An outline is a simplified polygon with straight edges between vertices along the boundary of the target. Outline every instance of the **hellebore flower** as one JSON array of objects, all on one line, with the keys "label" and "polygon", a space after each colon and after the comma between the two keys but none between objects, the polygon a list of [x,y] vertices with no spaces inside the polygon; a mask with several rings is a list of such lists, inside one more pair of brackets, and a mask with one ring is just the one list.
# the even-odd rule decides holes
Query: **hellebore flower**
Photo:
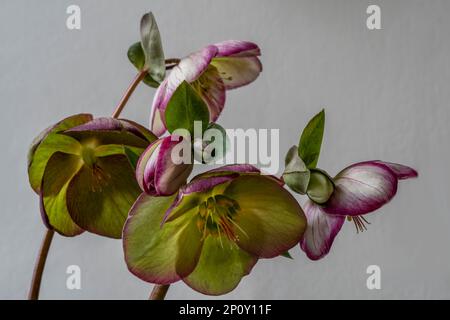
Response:
[{"label": "hellebore flower", "polygon": [[237,88],[248,84],[255,80],[263,69],[259,58],[260,50],[256,44],[250,42],[232,40],[219,43],[214,45],[210,45],[182,59],[172,70],[166,79],[162,82],[157,91],[153,100],[151,121],[150,128],[158,137],[166,131],[165,118],[165,110],[168,103],[178,86],[184,81],[190,83],[197,92],[203,99],[208,107],[210,115],[210,122],[215,122],[224,107],[225,101],[225,90]]},{"label": "hellebore flower", "polygon": [[379,161],[368,161],[351,165],[340,172],[333,180],[334,190],[329,198],[324,204],[320,204],[310,199],[306,202],[304,208],[308,223],[307,228],[300,242],[301,247],[310,259],[317,260],[323,257],[328,253],[335,238],[342,226],[346,218],[354,222],[358,232],[365,230],[367,221],[363,216],[378,209],[392,199],[397,191],[398,180],[413,178],[419,174],[413,169],[403,165]]},{"label": "hellebore flower", "polygon": [[33,143],[29,153],[28,168],[29,180],[32,188],[40,197],[42,217],[46,226],[65,236],[76,236],[85,230],[108,237],[119,238],[129,210],[141,191],[135,179],[134,169],[127,154],[132,153],[137,157],[156,137],[149,131],[138,124],[128,120],[121,120],[110,118],[94,118],[89,114],[80,114],[66,118],[43,132]]},{"label": "hellebore flower", "polygon": [[136,178],[141,189],[146,193],[153,196],[167,196],[176,193],[181,186],[186,183],[186,181],[193,169],[193,160],[188,163],[175,163],[172,158],[172,153],[177,146],[182,143],[184,138],[180,137],[168,136],[159,139],[154,142],[144,151],[139,159],[136,169]]},{"label": "hellebore flower", "polygon": [[277,178],[261,175],[259,170],[249,165],[231,165],[203,173],[181,188],[177,196],[165,197],[153,197],[146,194],[141,195],[131,210],[123,232],[125,259],[130,271],[138,277],[151,283],[168,284],[181,280],[195,290],[205,294],[214,295],[224,294],[234,289],[243,277],[249,273],[259,258],[272,258],[284,253],[297,244],[307,224],[302,209],[292,195],[285,189]]}]

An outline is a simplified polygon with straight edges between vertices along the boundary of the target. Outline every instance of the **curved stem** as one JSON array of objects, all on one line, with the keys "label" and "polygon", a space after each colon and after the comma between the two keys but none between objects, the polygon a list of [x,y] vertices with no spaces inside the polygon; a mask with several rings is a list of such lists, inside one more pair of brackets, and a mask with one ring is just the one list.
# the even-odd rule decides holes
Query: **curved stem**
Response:
[{"label": "curved stem", "polygon": [[43,272],[50,247],[54,234],[54,230],[47,229],[46,233],[43,239],[39,253],[36,261],[32,279],[29,293],[28,298],[30,300],[37,300],[39,296],[40,286]]},{"label": "curved stem", "polygon": [[140,71],[133,80],[125,92],[123,96],[112,115],[112,118],[118,118],[129,99],[132,94],[136,88],[137,86],[146,75],[148,71]]},{"label": "curved stem", "polygon": [[165,297],[170,286],[171,285],[155,285],[150,295],[149,300],[164,300]]}]

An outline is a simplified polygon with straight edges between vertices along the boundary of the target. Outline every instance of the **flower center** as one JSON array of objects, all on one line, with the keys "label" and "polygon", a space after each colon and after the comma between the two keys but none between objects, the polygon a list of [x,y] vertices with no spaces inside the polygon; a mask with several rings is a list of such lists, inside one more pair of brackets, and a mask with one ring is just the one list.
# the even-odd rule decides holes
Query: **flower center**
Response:
[{"label": "flower center", "polygon": [[367,228],[366,224],[371,224],[362,216],[356,216],[350,217],[352,216],[347,216],[347,220],[349,221],[353,221],[354,224],[358,233],[367,230]]},{"label": "flower center", "polygon": [[234,200],[223,195],[216,195],[209,198],[199,206],[197,226],[202,234],[202,239],[205,239],[209,235],[219,237],[220,241],[222,235],[235,242],[239,241],[239,237],[235,232],[235,228],[239,229],[244,234],[246,234],[236,222],[236,216],[240,208],[239,204]]}]

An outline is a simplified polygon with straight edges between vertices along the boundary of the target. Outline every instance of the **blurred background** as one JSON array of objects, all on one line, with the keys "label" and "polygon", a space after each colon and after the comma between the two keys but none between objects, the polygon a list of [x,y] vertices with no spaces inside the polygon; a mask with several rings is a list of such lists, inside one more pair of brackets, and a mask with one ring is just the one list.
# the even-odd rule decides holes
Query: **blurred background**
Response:
[{"label": "blurred background", "polygon": [[[26,297],[37,252],[45,230],[40,218],[38,198],[28,185],[26,158],[28,147],[34,137],[47,126],[71,114],[89,112],[97,116],[110,115],[136,71],[126,58],[127,48],[139,39],[139,20],[146,11],[153,11],[157,19],[167,57],[181,57],[206,45],[228,39],[254,40],[261,48],[264,71],[256,82],[239,90],[228,92],[226,107],[219,121],[225,128],[280,128],[280,163],[290,146],[297,143],[300,132],[308,120],[322,108],[327,109],[326,129],[319,166],[333,175],[349,164],[362,160],[379,159],[406,164],[419,170],[420,179],[401,182],[397,198],[368,218],[371,223],[367,232],[357,235],[352,223],[346,223],[337,238],[329,255],[318,262],[309,261],[298,246],[290,250],[294,260],[283,258],[261,260],[234,292],[218,298],[268,299],[450,299],[450,214],[449,209],[450,151],[448,141],[450,134],[450,41],[448,35],[450,28],[450,1],[384,0],[299,1],[237,0],[219,1],[197,0],[184,1],[54,0],[1,0],[0,5],[0,86],[1,120],[0,197],[2,210],[0,228],[0,299],[22,299]],[[121,242],[86,233],[73,239],[55,236],[48,259],[41,291],[42,299],[146,299],[152,287],[129,273],[124,262]],[[130,100],[123,116],[147,125],[154,90],[142,84]],[[170,287],[167,299],[198,299],[211,298],[195,292],[181,282]],[[381,6],[381,30],[368,30],[366,9],[371,3]],[[81,30],[68,30],[66,8],[73,3],[81,7]],[[68,290],[66,269],[70,264],[81,267],[81,290]],[[366,269],[370,264],[381,267],[381,290],[368,290]]]}]

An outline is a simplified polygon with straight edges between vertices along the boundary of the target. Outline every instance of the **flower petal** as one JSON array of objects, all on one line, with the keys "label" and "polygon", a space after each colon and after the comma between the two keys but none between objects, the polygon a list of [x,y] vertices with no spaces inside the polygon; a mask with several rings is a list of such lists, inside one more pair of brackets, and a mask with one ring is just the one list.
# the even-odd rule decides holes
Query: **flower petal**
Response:
[{"label": "flower petal", "polygon": [[352,216],[365,214],[373,211],[379,208],[391,200],[396,195],[398,180],[396,175],[390,168],[383,164],[376,162],[362,162],[350,166],[343,170],[334,178],[335,190],[323,209],[326,212],[331,214],[346,215]]},{"label": "flower petal", "polygon": [[76,236],[84,231],[77,225],[76,225],[69,214],[66,203],[66,192],[71,179],[80,169],[82,164],[78,156],[57,152],[50,157],[43,176],[40,196],[41,202],[41,213],[45,224],[50,228],[55,230],[60,234],[66,236]]},{"label": "flower petal", "polygon": [[389,162],[381,161],[373,161],[373,162],[382,164],[390,168],[396,175],[399,180],[401,180],[418,177],[418,175],[417,171],[410,167],[399,164]]},{"label": "flower petal", "polygon": [[[193,167],[193,163],[185,163],[175,164],[172,160],[172,149],[182,142],[183,137],[179,137],[178,141],[173,139],[173,136],[168,136],[162,140],[162,142],[158,148],[160,149],[154,153],[158,154],[158,156],[154,173],[154,178],[155,188],[158,195],[166,196],[173,194],[178,191],[179,188],[186,183],[187,179],[192,171]],[[147,172],[147,166],[144,175],[146,177],[148,170]]]},{"label": "flower petal", "polygon": [[160,223],[165,212],[173,201],[174,197],[152,197],[143,193],[133,206],[124,227],[123,234],[123,240],[125,260],[130,271],[143,280],[154,283],[163,284],[173,283],[190,274],[197,264],[200,254],[202,244],[200,240],[201,235],[194,222],[193,215],[188,214],[166,224],[161,228]]},{"label": "flower petal", "polygon": [[260,48],[254,43],[246,41],[234,40],[228,40],[215,44],[216,48],[217,46],[218,51],[216,55],[218,57],[226,57],[230,56],[237,57],[250,57],[257,56],[261,55]]},{"label": "flower petal", "polygon": [[[149,184],[153,184],[154,178],[154,174],[156,166],[157,158],[159,147],[162,141],[160,138],[148,146],[146,150],[140,156],[136,166],[136,179],[143,192],[150,194],[153,192],[149,191],[154,188],[149,188]],[[149,174],[153,171],[153,175]]]},{"label": "flower petal", "polygon": [[246,252],[241,249],[232,241],[225,237],[219,237],[210,235],[205,240],[197,266],[189,276],[182,280],[193,289],[204,294],[213,295],[221,295],[232,291],[239,283],[242,277],[249,273],[257,261],[257,257]]},{"label": "flower petal", "polygon": [[226,189],[223,194],[239,203],[240,209],[236,214],[236,223],[240,228],[236,227],[234,231],[239,236],[238,246],[246,251],[259,257],[270,258],[277,256],[287,251],[298,243],[306,227],[306,219],[301,208],[293,196],[276,182],[272,179],[264,176],[248,175],[244,175],[239,177],[232,181]]},{"label": "flower petal", "polygon": [[345,220],[345,216],[330,215],[325,213],[320,206],[308,199],[304,206],[304,210],[307,220],[307,227],[300,242],[300,245],[303,250],[311,260],[318,260],[325,256],[330,250],[334,239],[340,230]]},{"label": "flower petal", "polygon": [[[158,137],[162,135],[166,132],[166,128],[164,112],[165,108],[167,104],[170,99],[166,101],[165,97],[167,90],[167,85],[168,79],[167,81],[167,77],[156,90],[151,109],[150,124],[150,128],[153,133]],[[173,91],[169,94],[173,95]]]},{"label": "flower petal", "polygon": [[134,172],[126,156],[119,155],[97,158],[94,168],[86,165],[72,178],[67,190],[67,206],[70,215],[77,225],[86,230],[97,234],[113,238],[120,238],[122,233],[122,228],[129,210],[141,192],[135,178]]},{"label": "flower petal", "polygon": [[223,80],[216,67],[210,65],[200,77],[195,81],[191,83],[192,86],[205,102],[207,104],[210,115],[210,122],[215,122],[224,108],[226,98],[225,85]]},{"label": "flower petal", "polygon": [[218,72],[224,83],[227,90],[238,88],[248,84],[254,81],[259,75],[262,71],[262,65],[260,61],[257,57],[223,57],[221,58],[214,58],[211,64],[217,68]]}]

